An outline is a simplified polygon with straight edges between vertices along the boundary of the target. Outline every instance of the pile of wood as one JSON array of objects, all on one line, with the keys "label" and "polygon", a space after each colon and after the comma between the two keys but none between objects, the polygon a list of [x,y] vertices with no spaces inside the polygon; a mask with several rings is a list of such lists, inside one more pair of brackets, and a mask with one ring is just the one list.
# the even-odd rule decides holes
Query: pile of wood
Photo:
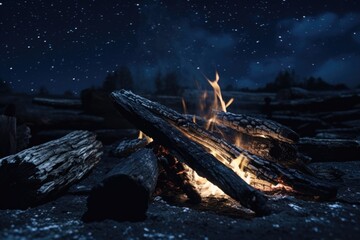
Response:
[{"label": "pile of wood", "polygon": [[[300,154],[296,144],[299,139],[298,135],[290,129],[272,121],[259,119],[247,116],[221,112],[217,113],[218,120],[213,131],[205,130],[201,123],[196,124],[190,118],[160,104],[136,95],[129,91],[122,90],[111,94],[111,98],[119,112],[140,130],[153,139],[153,142],[142,140],[134,140],[122,142],[112,153],[123,159],[96,188],[91,191],[88,201],[88,211],[85,215],[85,219],[121,218],[118,216],[127,216],[127,211],[133,201],[139,203],[139,209],[146,209],[142,198],[148,201],[154,190],[159,172],[157,168],[156,162],[175,187],[182,189],[190,199],[196,202],[201,201],[201,194],[185,173],[184,167],[193,169],[198,175],[203,177],[221,189],[224,193],[259,215],[268,214],[267,198],[264,193],[279,191],[313,199],[331,199],[336,196],[337,190],[335,186],[317,176],[306,166],[307,159]],[[233,170],[233,165],[242,171],[241,176]],[[143,218],[143,212],[139,211],[135,218]],[[235,144],[234,138],[241,138],[241,144]],[[250,185],[243,177],[250,179]]]}]

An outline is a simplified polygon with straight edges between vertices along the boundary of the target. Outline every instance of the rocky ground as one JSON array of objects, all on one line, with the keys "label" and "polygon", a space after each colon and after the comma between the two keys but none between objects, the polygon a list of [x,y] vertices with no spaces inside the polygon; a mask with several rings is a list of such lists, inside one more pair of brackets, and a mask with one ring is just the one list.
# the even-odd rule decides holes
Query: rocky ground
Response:
[{"label": "rocky ground", "polygon": [[80,219],[86,210],[87,191],[108,171],[120,160],[105,156],[102,161],[87,178],[72,187],[67,193],[51,202],[25,210],[0,210],[0,239],[266,239],[357,239],[360,235],[360,162],[326,163],[316,163],[326,168],[334,167],[344,172],[343,181],[339,183],[339,191],[337,199],[329,202],[316,202],[298,199],[290,196],[270,196],[269,205],[273,211],[270,215],[262,217],[254,217],[249,213],[229,201],[213,200],[199,206],[170,202],[158,197],[150,204],[146,220],[139,222],[119,222],[111,220],[107,220],[100,222],[85,223]]}]

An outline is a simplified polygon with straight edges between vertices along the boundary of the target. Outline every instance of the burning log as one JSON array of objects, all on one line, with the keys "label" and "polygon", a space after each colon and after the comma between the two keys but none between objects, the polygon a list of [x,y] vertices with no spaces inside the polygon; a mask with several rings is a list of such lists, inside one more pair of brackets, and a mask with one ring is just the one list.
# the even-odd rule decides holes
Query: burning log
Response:
[{"label": "burning log", "polygon": [[124,220],[136,221],[145,219],[149,200],[154,192],[158,176],[158,171],[157,158],[151,149],[144,148],[132,154],[128,157],[124,159],[110,171],[102,181],[102,182],[92,189],[87,200],[87,204],[88,210],[83,217],[83,221],[97,221],[105,219]]},{"label": "burning log", "polygon": [[[290,193],[295,193],[312,197],[326,199],[336,196],[336,188],[330,184],[325,183],[318,179],[294,169],[289,169],[279,164],[269,162],[259,157],[229,143],[219,138],[190,121],[180,114],[157,103],[152,102],[128,91],[122,90],[111,94],[112,99],[120,112],[138,127],[161,144],[179,153],[187,165],[216,185],[220,187],[225,193],[244,204],[243,205],[247,207],[251,207],[256,209],[258,205],[249,205],[249,195],[244,196],[245,192],[253,193],[253,190],[242,187],[243,182],[238,192],[229,191],[228,187],[233,185],[235,181],[240,182],[231,174],[223,174],[228,171],[227,167],[231,167],[243,178],[249,181],[252,186],[265,191],[274,191],[280,189]],[[218,159],[227,165],[218,165]],[[216,158],[208,153],[213,152]],[[293,136],[289,134],[285,136]],[[237,196],[240,192],[241,196]]]},{"label": "burning log", "polygon": [[359,160],[360,152],[360,141],[355,140],[337,139],[327,139],[305,138],[301,138],[298,144],[300,150],[313,158],[313,161],[317,161],[321,162],[326,161],[355,161]]},{"label": "burning log", "polygon": [[[228,142],[233,143],[237,146],[242,148],[250,153],[261,157],[269,161],[278,163],[288,167],[294,168],[298,168],[302,169],[306,161],[299,155],[296,145],[286,142],[280,141],[276,139],[253,136],[242,132],[234,131],[234,129],[228,127],[218,122],[213,122],[214,127],[212,131],[218,138],[222,138]],[[198,125],[205,127],[206,121],[202,118],[196,116],[195,120]],[[195,117],[188,115],[184,115],[189,121]]]},{"label": "burning log", "polygon": [[293,143],[298,141],[299,137],[295,132],[288,128],[276,122],[270,120],[257,118],[242,114],[237,114],[226,112],[220,112],[216,114],[217,118],[217,121],[222,124],[228,127],[243,133],[253,136],[259,136],[268,137],[282,141],[286,142]]},{"label": "burning log", "polygon": [[62,138],[33,147],[22,151],[16,154],[0,159],[0,189],[1,193],[0,204],[0,209],[13,208],[18,208],[23,209],[40,203],[58,194],[80,179],[90,171],[100,160],[102,144],[97,140],[95,135],[87,131],[75,131]]},{"label": "burning log", "polygon": [[[111,98],[119,111],[136,126],[149,136],[162,145],[175,151],[187,165],[196,171],[199,175],[203,176],[217,186],[234,199],[240,202],[244,207],[248,207],[258,214],[262,214],[267,211],[266,206],[266,197],[259,192],[248,185],[234,172],[209,153],[198,143],[190,140],[187,136],[172,124],[157,116],[148,109],[152,109],[152,105],[156,105],[164,110],[163,114],[168,117],[176,119],[177,115],[167,115],[167,108],[142,98],[127,91],[120,91],[111,93]],[[177,123],[179,127],[182,123],[186,124],[187,120],[177,113],[182,121]]]}]

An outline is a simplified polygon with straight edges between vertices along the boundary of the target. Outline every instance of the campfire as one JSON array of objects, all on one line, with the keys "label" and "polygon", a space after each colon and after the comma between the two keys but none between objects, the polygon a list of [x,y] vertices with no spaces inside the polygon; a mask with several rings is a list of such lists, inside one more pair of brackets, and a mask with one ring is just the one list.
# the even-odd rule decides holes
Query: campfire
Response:
[{"label": "campfire", "polygon": [[[248,115],[231,113],[226,110],[235,99],[223,100],[219,81],[219,76],[216,72],[215,80],[207,80],[213,89],[211,106],[206,106],[206,101],[209,95],[206,91],[201,97],[198,114],[187,114],[186,99],[181,100],[184,110],[183,114],[126,90],[122,90],[111,93],[110,97],[116,109],[140,131],[138,138],[122,141],[111,153],[119,159],[119,163],[89,193],[87,204],[88,210],[84,216],[84,221],[101,220],[107,218],[122,220],[137,220],[145,218],[149,200],[155,195],[167,191],[180,191],[186,195],[189,202],[196,204],[209,197],[220,200],[229,198],[258,215],[264,215],[271,211],[267,205],[267,199],[275,194],[288,194],[313,200],[324,200],[336,198],[337,188],[307,166],[308,158],[300,153],[297,146],[299,136],[292,130],[274,121],[259,118]],[[1,208],[25,208],[36,205],[53,197],[84,176],[100,161],[102,144],[95,139],[95,135],[86,131],[75,131],[60,139],[27,149],[14,155],[1,159],[0,164],[0,184],[6,197],[0,201]]]},{"label": "campfire", "polygon": [[[223,100],[219,83],[219,77],[216,73],[216,79],[212,81],[208,80],[214,90],[214,99],[209,113],[200,116],[186,114],[186,100],[182,101],[185,115],[174,110],[125,90],[111,93],[111,98],[119,112],[141,131],[138,139],[122,142],[114,151],[114,155],[121,156],[127,156],[123,162],[119,164],[119,169],[114,169],[89,198],[87,218],[107,217],[116,218],[113,212],[120,211],[123,215],[133,216],[138,207],[132,208],[130,203],[124,203],[123,197],[117,198],[116,203],[109,208],[107,197],[113,198],[114,182],[123,182],[115,177],[127,176],[135,183],[131,186],[116,184],[124,189],[133,188],[130,193],[134,192],[134,186],[143,190],[143,206],[154,193],[158,176],[167,180],[174,189],[181,189],[193,203],[209,196],[220,199],[230,197],[259,216],[270,212],[266,204],[267,198],[275,193],[291,194],[316,200],[321,199],[329,199],[335,197],[337,191],[335,187],[317,176],[305,163],[307,159],[298,152],[296,144],[299,138],[294,131],[273,121],[256,118],[251,116],[226,112],[233,99],[227,102]],[[135,194],[132,199],[139,200],[140,195]],[[158,173],[158,164],[164,174]],[[202,100],[206,97],[207,93],[203,94]],[[122,206],[126,206],[126,214]],[[206,109],[202,105],[200,109]],[[99,206],[107,206],[100,209]],[[145,206],[142,213],[145,214]]]}]

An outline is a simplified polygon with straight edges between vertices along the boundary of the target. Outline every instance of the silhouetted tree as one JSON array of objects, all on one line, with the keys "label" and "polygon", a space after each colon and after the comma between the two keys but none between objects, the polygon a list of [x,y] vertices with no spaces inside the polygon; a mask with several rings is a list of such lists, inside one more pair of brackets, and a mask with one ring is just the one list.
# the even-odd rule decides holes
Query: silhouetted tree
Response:
[{"label": "silhouetted tree", "polygon": [[158,94],[173,95],[177,95],[181,94],[182,90],[183,90],[181,86],[178,83],[178,77],[176,73],[177,72],[170,72],[163,76],[159,72],[155,78],[155,82],[156,92]]},{"label": "silhouetted tree", "polygon": [[111,92],[116,90],[123,89],[133,90],[133,81],[132,76],[130,71],[127,67],[123,66],[111,73],[109,73],[103,83],[103,89],[107,92]]},{"label": "silhouetted tree", "polygon": [[42,96],[43,97],[48,96],[50,95],[49,91],[45,86],[41,86],[38,91],[37,94],[38,96]]},{"label": "silhouetted tree", "polygon": [[0,93],[11,93],[12,90],[9,84],[5,81],[1,79],[0,80]]}]

